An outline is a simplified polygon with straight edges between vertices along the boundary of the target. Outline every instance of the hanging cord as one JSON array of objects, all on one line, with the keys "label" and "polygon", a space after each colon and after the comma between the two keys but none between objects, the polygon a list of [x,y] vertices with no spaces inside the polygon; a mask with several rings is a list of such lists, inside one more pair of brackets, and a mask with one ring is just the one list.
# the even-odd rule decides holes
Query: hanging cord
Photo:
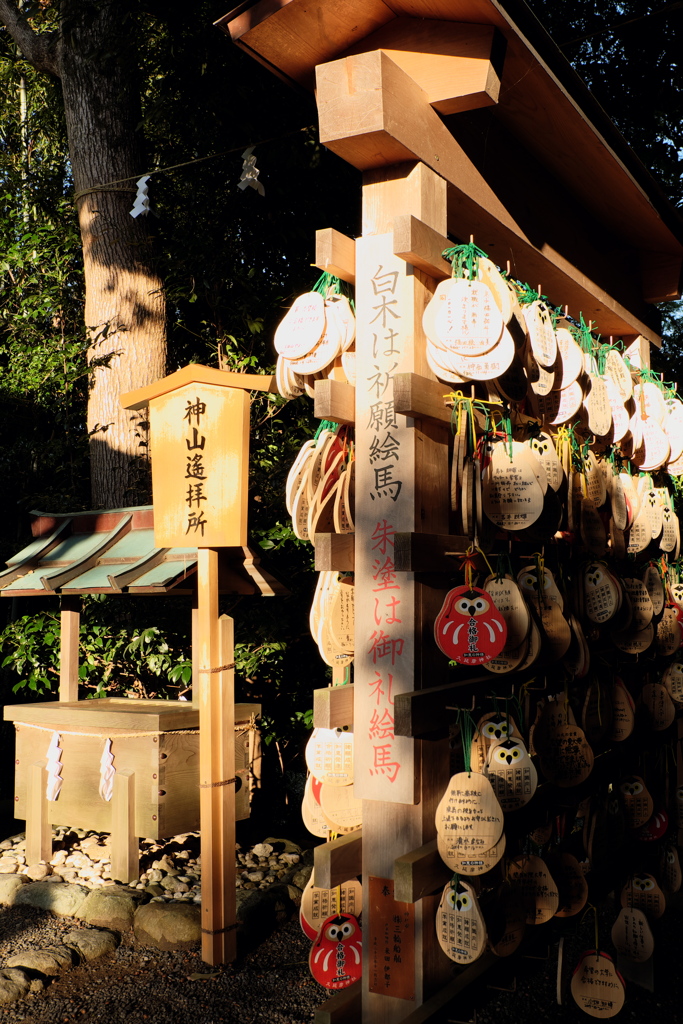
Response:
[{"label": "hanging cord", "polygon": [[473,738],[476,728],[474,720],[470,712],[460,708],[457,713],[457,723],[460,729],[461,741],[462,743],[464,768],[468,775],[472,775],[471,758],[471,754]]},{"label": "hanging cord", "polygon": [[487,254],[472,242],[444,249],[441,256],[451,264],[453,278],[460,278],[471,281],[477,279],[479,258],[488,259]]},{"label": "hanging cord", "polygon": [[583,914],[581,918],[580,924],[582,924],[587,914],[592,911],[594,915],[594,931],[595,951],[597,957],[599,954],[599,936],[598,913],[597,909],[593,904],[589,904]]},{"label": "hanging cord", "polygon": [[253,143],[244,144],[212,154],[179,163],[158,168],[152,170],[134,174],[127,177],[98,184],[75,193],[73,199],[76,204],[81,198],[88,194],[95,192],[113,191],[136,192],[136,189],[114,189],[113,186],[136,180],[144,176],[150,177],[153,175],[168,172],[242,151],[246,148],[265,145],[293,135],[308,131],[315,130],[315,126],[310,125],[303,128],[290,131]]},{"label": "hanging cord", "polygon": [[321,420],[314,436],[314,440],[317,440],[324,431],[329,431],[333,433],[339,434],[342,425],[339,424],[333,421]]},{"label": "hanging cord", "polygon": [[550,305],[549,301],[547,296],[541,294],[540,290],[535,290],[527,283],[518,282],[516,286],[518,301],[521,306],[529,305],[538,301],[545,303],[546,305]]}]

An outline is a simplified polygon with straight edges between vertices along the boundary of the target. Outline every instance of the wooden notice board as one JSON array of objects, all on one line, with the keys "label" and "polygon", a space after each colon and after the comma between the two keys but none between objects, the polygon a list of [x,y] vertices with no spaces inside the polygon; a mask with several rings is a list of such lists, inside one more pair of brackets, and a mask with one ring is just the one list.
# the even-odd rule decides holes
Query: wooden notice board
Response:
[{"label": "wooden notice board", "polygon": [[244,546],[247,542],[247,507],[249,416],[250,399],[247,390],[201,383],[192,383],[152,399],[149,403],[151,433],[154,448],[152,464],[155,540],[157,547],[205,547]]},{"label": "wooden notice board", "polygon": [[412,1001],[415,996],[415,909],[414,904],[394,900],[394,883],[392,879],[369,876],[368,881],[369,899],[372,912],[369,924],[369,935],[366,945],[369,961],[368,967],[369,991],[378,994]]}]

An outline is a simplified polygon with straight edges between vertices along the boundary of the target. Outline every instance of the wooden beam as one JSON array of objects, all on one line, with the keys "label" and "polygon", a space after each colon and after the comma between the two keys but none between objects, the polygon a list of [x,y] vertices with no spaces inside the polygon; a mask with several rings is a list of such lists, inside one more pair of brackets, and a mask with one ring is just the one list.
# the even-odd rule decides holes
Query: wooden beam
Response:
[{"label": "wooden beam", "polygon": [[314,416],[319,419],[330,420],[337,423],[353,425],[355,421],[355,387],[347,383],[330,379],[315,380]]},{"label": "wooden beam", "polygon": [[[456,212],[458,233],[467,236],[472,232],[488,252],[505,260],[510,252],[515,254],[516,265],[526,277],[540,280],[553,301],[567,303],[575,316],[586,310],[602,333],[617,335],[635,330],[654,341],[658,336],[642,318],[648,312],[636,293],[630,309],[614,298],[604,286],[586,275],[583,261],[580,267],[546,241],[546,234],[535,217],[531,221],[529,204],[508,208],[477,165],[433,109],[421,87],[380,49],[317,66],[317,79],[321,142],[355,167],[365,170],[417,159],[421,160],[449,182],[449,207]],[[587,234],[582,243],[586,251],[594,247],[593,239]],[[560,221],[567,211],[560,207],[552,212]]]},{"label": "wooden beam", "polygon": [[644,299],[648,302],[655,303],[677,300],[681,293],[683,278],[683,257],[679,254],[671,254],[652,252],[643,252],[641,256],[641,273]]},{"label": "wooden beam", "polygon": [[315,255],[315,266],[355,286],[355,240],[332,228],[316,230]]},{"label": "wooden beam", "polygon": [[362,866],[362,831],[357,831],[318,846],[314,850],[314,885],[318,888],[332,889],[346,881],[361,874]]},{"label": "wooden beam", "polygon": [[436,838],[419,848],[396,859],[394,863],[394,898],[399,901],[413,903],[425,896],[433,894],[444,886],[452,876],[452,871],[445,865],[438,852]]},{"label": "wooden beam", "polygon": [[337,992],[318,1007],[314,1013],[313,1024],[356,1024],[360,1020],[362,996],[360,981],[347,988]]},{"label": "wooden beam", "polygon": [[436,723],[442,733],[448,726],[449,716],[446,710],[448,705],[456,706],[461,703],[465,706],[469,705],[471,684],[494,681],[495,677],[487,673],[440,686],[425,688],[396,695],[394,704],[395,730],[397,735],[417,737],[434,735]]},{"label": "wooden beam", "polygon": [[337,534],[321,533],[314,536],[315,557],[315,568],[317,572],[336,570],[342,572],[354,572],[355,534]]},{"label": "wooden beam", "polygon": [[313,722],[314,728],[335,729],[353,725],[353,712],[354,688],[353,684],[348,684],[318,689],[313,691]]},{"label": "wooden beam", "polygon": [[363,39],[361,43],[347,51],[347,55],[365,51],[381,49],[423,89],[431,106],[441,114],[445,115],[497,104],[499,96],[506,41],[492,26],[436,20],[429,18],[399,17]]},{"label": "wooden beam", "polygon": [[426,534],[414,533],[396,533],[394,540],[394,561],[396,570],[404,572],[437,573],[452,573],[456,564],[450,559],[464,554],[471,543],[470,538],[459,536]]},{"label": "wooden beam", "polygon": [[27,864],[32,865],[43,861],[48,862],[52,856],[52,833],[50,820],[49,805],[46,795],[46,771],[47,759],[41,759],[30,765],[28,769],[26,812],[26,852]]},{"label": "wooden beam", "polygon": [[441,255],[444,250],[450,246],[449,239],[411,215],[398,215],[394,222],[394,254],[428,275],[438,281],[451,277],[452,273],[451,265]]},{"label": "wooden beam", "polygon": [[63,595],[60,599],[60,667],[59,700],[63,702],[78,701],[79,669],[79,637],[81,601],[80,597]]},{"label": "wooden beam", "polygon": [[112,809],[111,847],[112,879],[126,884],[138,878],[140,873],[139,856],[139,842],[135,832],[135,772],[129,769],[116,770],[113,782]]},{"label": "wooden beam", "polygon": [[449,386],[415,373],[399,373],[394,377],[394,411],[416,418],[425,418],[450,426],[452,419],[452,410],[448,403]]}]

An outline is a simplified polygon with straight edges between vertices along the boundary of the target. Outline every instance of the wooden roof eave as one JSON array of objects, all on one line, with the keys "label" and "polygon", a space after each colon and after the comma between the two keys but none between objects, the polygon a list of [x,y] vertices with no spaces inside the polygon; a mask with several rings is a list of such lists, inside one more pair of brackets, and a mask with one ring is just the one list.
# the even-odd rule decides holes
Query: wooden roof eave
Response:
[{"label": "wooden roof eave", "polygon": [[0,573],[0,588],[7,586],[16,579],[35,569],[50,551],[54,549],[63,538],[63,534],[67,532],[70,525],[70,519],[64,519],[52,533],[43,540],[39,537],[25,551],[29,552],[21,561],[8,563],[8,568]]}]

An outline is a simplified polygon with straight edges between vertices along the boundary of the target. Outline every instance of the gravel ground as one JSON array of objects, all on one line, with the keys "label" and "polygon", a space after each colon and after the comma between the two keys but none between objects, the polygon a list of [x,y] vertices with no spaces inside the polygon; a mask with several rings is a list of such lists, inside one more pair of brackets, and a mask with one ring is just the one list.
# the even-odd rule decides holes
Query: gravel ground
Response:
[{"label": "gravel ground", "polygon": [[[329,995],[309,975],[307,961],[310,945],[294,917],[255,947],[241,938],[236,963],[212,969],[201,960],[199,952],[163,952],[139,945],[129,934],[114,955],[67,970],[43,991],[0,1009],[0,1021],[14,1024],[67,1024],[79,1021],[136,1024],[298,1024],[312,1021],[315,1010]],[[591,913],[529,930],[522,954],[500,962],[483,979],[468,987],[452,1006],[443,1010],[437,1024],[538,1024],[579,1024],[589,1019],[566,994],[563,1006],[556,1003],[558,943],[563,937],[568,979],[581,953],[594,945],[594,917]],[[616,1020],[626,1024],[654,1021],[658,1024],[680,1024],[683,1020],[681,919],[683,915],[683,892],[671,897],[665,918],[654,923],[655,951],[651,981],[653,991],[626,978],[626,1004]],[[22,906],[0,908],[0,968],[12,953],[60,943],[63,935],[79,925],[76,921],[56,919],[44,911]],[[612,899],[600,903],[600,946],[613,953],[609,937],[616,912]],[[648,982],[648,967],[640,979]]]},{"label": "gravel ground", "polygon": [[[215,969],[203,964],[198,953],[170,953],[139,946],[128,936],[113,956],[66,971],[44,991],[0,1010],[0,1019],[8,1024],[71,1024],[81,1021],[115,1024],[297,1024],[311,1021],[315,1009],[329,994],[311,979],[306,963],[310,944],[301,932],[297,920],[292,920],[249,953],[242,950],[236,963]],[[588,919],[540,929],[536,940],[526,945],[527,955],[512,958],[466,991],[442,1015],[443,1024],[515,1024],[541,1021],[560,1024],[579,1024],[588,1020],[568,996],[563,1006],[556,1003],[557,941],[563,936],[569,964],[592,943],[593,926],[590,914]],[[625,1007],[615,1020],[623,1022],[677,1024],[682,1020],[680,919],[683,907],[680,902],[655,929],[656,946],[654,992],[628,981]],[[56,942],[75,925],[26,906],[0,910],[0,964],[13,952]],[[601,932],[608,934],[613,911],[606,906],[601,916]]]},{"label": "gravel ground", "polygon": [[[52,982],[45,990],[0,1010],[0,1019],[10,1024],[73,1024],[80,1021],[113,1024],[262,1024],[298,1024],[310,1021],[316,1008],[328,995],[308,974],[307,959],[310,945],[295,919],[264,941],[256,950],[241,956],[234,964],[210,969],[196,953],[163,952],[140,946],[127,936],[115,955],[70,969]],[[0,913],[0,964],[13,952],[60,942],[63,934],[74,928],[74,922],[55,919],[44,912],[25,907],[1,908]]]}]

